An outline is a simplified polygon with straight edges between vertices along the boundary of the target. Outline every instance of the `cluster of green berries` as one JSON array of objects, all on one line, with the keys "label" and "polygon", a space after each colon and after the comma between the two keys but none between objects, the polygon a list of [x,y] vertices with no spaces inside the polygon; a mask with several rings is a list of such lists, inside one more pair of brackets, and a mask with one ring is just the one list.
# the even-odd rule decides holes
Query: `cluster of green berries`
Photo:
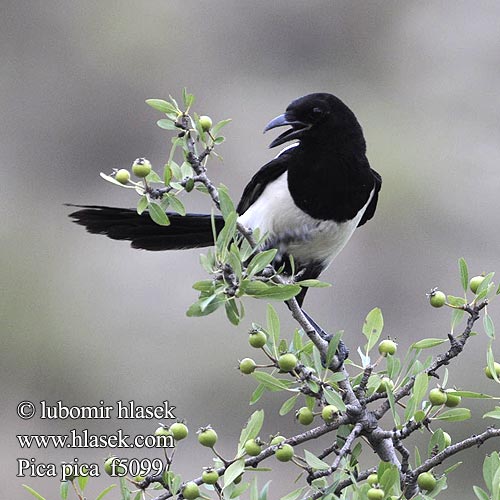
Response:
[{"label": "cluster of green berries", "polygon": [[455,407],[459,405],[461,401],[461,396],[455,394],[457,391],[453,389],[444,390],[444,389],[437,387],[432,389],[429,393],[429,400],[432,406],[440,406],[444,405],[448,407]]}]

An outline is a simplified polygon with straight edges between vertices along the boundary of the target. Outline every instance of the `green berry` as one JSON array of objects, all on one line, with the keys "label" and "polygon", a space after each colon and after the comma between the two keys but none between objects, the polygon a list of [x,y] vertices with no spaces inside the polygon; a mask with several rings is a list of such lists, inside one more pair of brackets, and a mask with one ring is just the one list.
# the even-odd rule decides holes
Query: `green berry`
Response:
[{"label": "green berry", "polygon": [[446,393],[447,399],[445,403],[445,406],[450,407],[454,407],[458,406],[461,402],[461,396],[453,394],[457,391],[453,389],[450,389],[446,391]]},{"label": "green berry", "polygon": [[117,464],[118,458],[114,456],[110,456],[104,463],[104,469],[106,473],[107,474],[114,477],[114,476],[121,475],[125,474],[125,471],[123,467]]},{"label": "green berry", "polygon": [[339,412],[338,408],[334,405],[328,405],[322,408],[322,418],[325,422],[326,423],[332,423],[336,418]]},{"label": "green berry", "polygon": [[209,484],[211,485],[215,484],[218,480],[219,476],[216,470],[211,469],[207,469],[203,471],[202,475],[202,479],[205,484]]},{"label": "green berry", "polygon": [[130,172],[126,169],[120,169],[116,172],[115,176],[115,180],[122,184],[126,184],[129,182],[130,178]]},{"label": "green berry", "polygon": [[64,468],[65,480],[70,481],[72,481],[78,477],[74,472],[74,469],[72,465],[70,464],[64,464]]},{"label": "green berry", "polygon": [[373,487],[368,490],[367,495],[368,500],[383,500],[385,496],[385,493],[383,489],[377,488],[373,488]]},{"label": "green berry", "polygon": [[431,491],[435,488],[437,481],[431,472],[424,472],[419,475],[417,479],[417,483],[419,487],[420,488],[427,491]]},{"label": "green berry", "polygon": [[155,436],[164,436],[169,437],[167,436],[172,436],[172,432],[170,431],[168,426],[161,425],[161,426],[156,429],[154,433]]},{"label": "green berry", "polygon": [[257,348],[261,348],[265,345],[267,341],[267,337],[265,333],[263,331],[259,330],[254,330],[250,333],[249,338],[249,343],[252,347]]},{"label": "green berry", "polygon": [[208,116],[207,116],[204,115],[199,117],[199,121],[201,129],[205,132],[207,132],[212,128],[213,122],[212,124],[212,119]]},{"label": "green berry", "polygon": [[377,473],[373,473],[368,476],[367,481],[370,486],[373,486],[379,482],[378,479],[378,475]]},{"label": "green berry", "polygon": [[176,441],[179,441],[187,437],[188,433],[188,429],[186,425],[185,424],[180,422],[176,422],[170,426],[170,430],[173,436]]},{"label": "green berry", "polygon": [[385,393],[389,390],[391,391],[393,390],[395,386],[393,381],[388,377],[382,377],[380,384],[376,390],[377,393]]},{"label": "green berry", "polygon": [[[490,379],[494,379],[493,375],[489,367],[487,365],[484,370],[486,377]],[[500,363],[496,362],[494,362],[494,369],[498,379],[500,376]]]},{"label": "green berry", "polygon": [[286,438],[280,435],[277,435],[273,437],[270,443],[271,446],[279,444],[286,440]]},{"label": "green berry", "polygon": [[447,395],[446,394],[442,389],[438,388],[433,388],[429,393],[429,400],[433,406],[440,406],[446,403],[447,399]]},{"label": "green berry", "polygon": [[304,425],[308,425],[312,423],[314,418],[313,412],[307,407],[301,407],[296,413],[296,417],[300,424]]},{"label": "green berry", "polygon": [[451,441],[451,436],[446,432],[443,431],[443,435],[445,444],[445,447],[449,447],[451,445],[452,439]]},{"label": "green berry", "polygon": [[479,287],[484,280],[485,277],[483,276],[476,276],[472,278],[471,277],[469,284],[471,291],[475,294],[476,294]]},{"label": "green berry", "polygon": [[182,494],[185,499],[188,500],[194,500],[200,496],[200,493],[199,488],[197,484],[191,481],[192,482],[187,482],[184,486],[182,490]]},{"label": "green berry", "polygon": [[282,355],[281,355],[278,360],[278,365],[280,369],[281,370],[285,372],[289,372],[293,370],[297,365],[298,361],[295,355],[291,353],[287,353]]},{"label": "green berry", "polygon": [[198,432],[198,440],[201,445],[211,448],[214,446],[217,441],[218,437],[216,432],[210,427],[201,428]]},{"label": "green berry", "polygon": [[241,373],[246,374],[250,374],[254,372],[256,368],[256,364],[254,360],[250,358],[245,358],[239,362],[239,369]]},{"label": "green berry", "polygon": [[247,440],[244,446],[245,451],[248,455],[253,456],[258,456],[261,451],[261,445],[254,439],[249,439],[251,440]]},{"label": "green berry", "polygon": [[293,458],[294,454],[294,449],[291,445],[284,443],[286,444],[283,444],[276,450],[275,455],[277,459],[278,460],[282,462],[287,462],[291,460]]},{"label": "green berry", "polygon": [[139,158],[134,161],[134,162],[132,166],[132,171],[134,175],[140,178],[144,178],[145,177],[151,172],[152,168],[151,164],[148,159],[143,158]]},{"label": "green berry", "polygon": [[397,344],[393,341],[389,339],[386,339],[379,343],[378,349],[380,354],[386,356],[387,354],[392,355],[396,354],[397,348]]},{"label": "green berry", "polygon": [[432,307],[438,308],[443,307],[446,302],[446,296],[443,292],[439,291],[435,291],[430,294],[430,303]]}]

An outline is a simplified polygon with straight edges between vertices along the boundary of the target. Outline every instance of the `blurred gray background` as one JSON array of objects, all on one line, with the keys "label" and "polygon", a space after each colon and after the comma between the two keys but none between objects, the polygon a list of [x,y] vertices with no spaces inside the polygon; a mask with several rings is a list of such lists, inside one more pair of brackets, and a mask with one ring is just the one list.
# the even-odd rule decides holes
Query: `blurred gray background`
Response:
[{"label": "blurred gray background", "polygon": [[[123,427],[130,435],[154,430],[157,421],[21,421],[14,412],[20,400],[92,404],[121,400],[157,405],[167,398],[192,429],[186,444],[181,442],[176,470],[189,478],[210,462],[210,453],[195,446],[195,429],[211,422],[221,436],[220,452],[230,455],[240,430],[252,410],[246,404],[256,384],[236,371],[237,359],[255,355],[248,346],[246,331],[252,321],[265,322],[265,304],[247,302],[247,317],[239,329],[229,325],[220,312],[206,319],[188,319],[184,312],[196,297],[190,283],[204,277],[196,251],[157,254],[134,251],[125,243],[86,234],[81,227],[70,224],[64,202],[133,206],[136,200],[128,191],[113,188],[99,178],[99,172],[129,166],[136,157],[148,156],[156,167],[163,165],[169,146],[169,135],[155,126],[158,114],[143,103],[146,98],[180,96],[183,85],[197,96],[196,111],[216,119],[234,118],[226,130],[227,142],[220,149],[224,162],[211,162],[213,180],[227,184],[236,199],[253,172],[276,154],[266,148],[272,137],[260,134],[265,124],[295,97],[315,91],[334,92],[353,109],[365,130],[370,162],[385,179],[376,218],[360,230],[324,277],[335,286],[309,292],[308,311],[331,330],[343,329],[352,348],[363,341],[360,331],[365,314],[376,305],[383,309],[387,334],[397,338],[402,351],[420,337],[445,337],[449,330],[450,311],[430,309],[425,294],[433,286],[460,295],[457,258],[465,256],[473,274],[499,269],[500,105],[500,6],[499,2],[283,1],[84,1],[27,0],[0,4],[0,137],[2,290],[1,307],[2,467],[4,497],[31,498],[19,485],[26,482],[50,499],[58,497],[58,481],[16,477],[16,457],[34,457],[39,462],[68,460],[99,461],[111,450],[19,450],[16,433],[66,433],[73,427],[107,435]],[[458,387],[499,394],[498,386],[482,377],[487,341],[481,327],[458,365],[450,366],[450,377]],[[499,447],[490,441],[479,450],[469,450],[459,458],[466,463],[453,476],[451,488],[439,498],[472,498],[471,483],[482,484],[480,470],[484,453]],[[267,417],[263,435],[279,430],[288,434],[299,430],[291,420],[276,414],[284,398],[266,396],[263,401]],[[488,425],[480,416],[486,405],[474,404],[472,422],[444,426],[455,441]],[[273,499],[295,488],[296,469],[282,466],[270,489]],[[208,210],[207,199],[194,195],[185,200],[191,210]],[[111,482],[106,476],[92,482],[89,499]],[[276,304],[289,336],[294,327],[282,305]],[[119,454],[138,458],[159,456],[155,451],[141,450]],[[499,322],[498,305],[491,306],[491,315]]]}]

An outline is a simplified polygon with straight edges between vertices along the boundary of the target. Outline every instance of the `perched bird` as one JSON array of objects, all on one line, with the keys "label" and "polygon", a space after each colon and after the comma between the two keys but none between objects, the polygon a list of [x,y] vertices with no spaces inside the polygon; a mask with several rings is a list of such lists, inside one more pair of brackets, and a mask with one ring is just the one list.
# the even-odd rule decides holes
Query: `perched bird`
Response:
[{"label": "perched bird", "polygon": [[[381,184],[381,176],[371,168],[366,157],[366,145],[362,130],[354,114],[339,98],[327,93],[314,93],[296,99],[287,108],[285,113],[272,120],[265,128],[264,132],[280,127],[290,127],[269,144],[271,148],[296,140],[255,174],[245,188],[237,209],[239,221],[248,228],[259,228],[262,234],[266,234],[265,248],[278,248],[274,265],[285,264],[285,273],[289,268],[289,255],[293,255],[296,272],[300,272],[302,280],[316,278],[325,270],[346,244],[356,228],[364,224],[374,216]],[[188,214],[184,216],[169,214],[170,226],[156,225],[147,214],[139,215],[135,210],[100,206],[81,206],[79,210],[69,215],[77,223],[84,226],[90,233],[103,234],[114,239],[131,241],[131,247],[155,251],[211,246],[214,242],[210,215]],[[216,231],[223,227],[222,216],[215,216]],[[302,306],[307,288],[303,288],[297,299]]]}]

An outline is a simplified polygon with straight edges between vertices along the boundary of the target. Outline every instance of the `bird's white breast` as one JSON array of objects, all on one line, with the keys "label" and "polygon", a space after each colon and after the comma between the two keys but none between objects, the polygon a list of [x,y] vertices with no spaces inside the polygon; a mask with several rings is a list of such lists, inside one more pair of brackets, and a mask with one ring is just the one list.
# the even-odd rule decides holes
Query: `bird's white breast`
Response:
[{"label": "bird's white breast", "polygon": [[279,242],[279,252],[292,254],[297,262],[321,261],[326,268],[343,248],[352,235],[357,226],[373,195],[373,190],[365,205],[352,220],[340,223],[332,221],[316,219],[308,215],[296,206],[289,192],[287,178],[287,171],[273,182],[269,183],[257,200],[239,218],[239,222],[252,229],[259,228],[262,234],[267,234],[270,247],[276,248]]}]

